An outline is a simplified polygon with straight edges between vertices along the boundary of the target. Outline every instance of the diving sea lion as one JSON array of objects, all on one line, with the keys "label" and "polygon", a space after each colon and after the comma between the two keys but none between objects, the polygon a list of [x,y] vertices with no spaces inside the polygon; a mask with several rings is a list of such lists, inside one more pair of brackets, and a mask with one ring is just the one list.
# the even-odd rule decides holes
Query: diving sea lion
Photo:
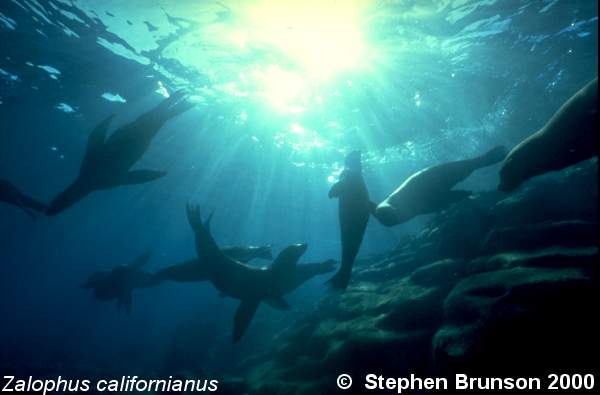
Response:
[{"label": "diving sea lion", "polygon": [[121,265],[117,266],[110,271],[101,271],[93,273],[81,287],[85,289],[92,289],[96,298],[103,301],[116,300],[118,309],[124,308],[129,315],[131,311],[132,295],[132,290],[136,288],[147,288],[157,286],[160,282],[153,273],[145,272],[142,268],[147,262],[151,254],[147,252],[139,257],[129,265]]},{"label": "diving sea lion", "polygon": [[290,308],[288,303],[282,298],[284,285],[290,283],[297,261],[306,252],[307,244],[300,244],[289,246],[280,253],[269,268],[259,268],[253,267],[227,257],[218,247],[210,231],[210,217],[204,225],[198,208],[194,206],[187,206],[187,212],[188,220],[195,234],[195,244],[199,262],[206,280],[210,281],[216,289],[226,296],[242,300],[234,316],[233,343],[237,342],[246,331],[259,305],[263,301],[280,310],[286,310]]},{"label": "diving sea lion", "polygon": [[345,166],[338,181],[333,185],[328,194],[329,198],[339,198],[338,212],[342,246],[342,257],[341,266],[337,273],[325,283],[333,288],[343,292],[347,287],[350,279],[353,263],[358,253],[369,218],[369,214],[372,209],[367,188],[362,175],[361,151],[352,151],[345,159]]},{"label": "diving sea lion", "polygon": [[490,166],[503,160],[506,155],[506,149],[501,146],[497,146],[486,153],[476,158],[451,162],[427,168],[416,172],[407,179],[391,194],[375,208],[373,214],[384,226],[392,226],[400,224],[409,220],[416,216],[436,212],[444,209],[470,195],[469,191],[451,189],[458,183],[464,180],[474,171],[480,168]]},{"label": "diving sea lion", "polygon": [[0,178],[0,202],[4,202],[18,207],[34,219],[35,219],[35,215],[31,210],[42,213],[46,208],[45,204],[30,197],[22,193],[15,185],[8,181]]},{"label": "diving sea lion", "polygon": [[598,149],[597,140],[598,136],[597,127],[598,114],[597,107],[597,78],[595,78],[563,104],[559,109],[542,128],[521,142],[508,154],[500,171],[500,181],[498,189],[504,191],[511,191],[515,189],[528,179],[549,172],[559,170],[598,155]]},{"label": "diving sea lion", "polygon": [[176,92],[153,109],[141,115],[134,121],[119,128],[107,138],[108,127],[114,115],[110,116],[96,126],[88,138],[87,148],[77,179],[53,200],[46,212],[47,215],[55,215],[76,203],[92,192],[99,190],[108,189],[123,185],[146,183],[164,176],[167,172],[150,170],[129,170],[142,157],[161,128],[168,120],[182,113],[192,107],[182,92]]}]

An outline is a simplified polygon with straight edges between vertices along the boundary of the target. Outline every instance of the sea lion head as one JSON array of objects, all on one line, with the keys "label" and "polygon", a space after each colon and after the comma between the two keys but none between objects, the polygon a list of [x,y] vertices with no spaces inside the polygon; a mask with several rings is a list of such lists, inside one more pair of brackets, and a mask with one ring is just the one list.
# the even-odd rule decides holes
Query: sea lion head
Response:
[{"label": "sea lion head", "polygon": [[386,204],[382,204],[376,208],[374,215],[379,221],[379,222],[385,226],[393,226],[399,223],[398,220],[397,209],[391,206]]},{"label": "sea lion head", "polygon": [[300,244],[294,244],[287,247],[283,250],[279,254],[277,259],[279,260],[291,262],[297,262],[300,258],[306,251],[308,247],[308,245],[304,243]]},{"label": "sea lion head", "polygon": [[361,157],[361,151],[357,150],[354,150],[347,155],[345,159],[345,167],[351,169],[355,170],[359,170],[362,168]]}]

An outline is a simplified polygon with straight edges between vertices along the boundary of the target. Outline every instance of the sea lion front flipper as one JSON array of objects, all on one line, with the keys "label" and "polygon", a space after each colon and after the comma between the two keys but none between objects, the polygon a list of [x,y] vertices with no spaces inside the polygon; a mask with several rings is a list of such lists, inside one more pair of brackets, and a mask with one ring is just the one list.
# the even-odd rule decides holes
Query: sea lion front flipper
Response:
[{"label": "sea lion front flipper", "polygon": [[112,120],[115,116],[115,114],[112,114],[98,124],[91,133],[88,140],[86,151],[86,156],[93,152],[98,148],[103,145],[106,139],[108,128]]},{"label": "sea lion front flipper", "polygon": [[119,298],[119,306],[120,306],[124,307],[127,314],[129,316],[131,315],[132,297],[132,293],[130,289],[125,291],[124,291],[122,295]]},{"label": "sea lion front flipper", "polygon": [[168,173],[163,171],[143,170],[134,170],[128,172],[122,184],[127,185],[137,184],[141,184],[149,182],[165,176]]},{"label": "sea lion front flipper", "polygon": [[137,258],[130,264],[129,263],[129,267],[134,268],[138,268],[138,269],[144,266],[148,261],[152,254],[152,252],[151,251],[147,251],[141,255]]},{"label": "sea lion front flipper", "polygon": [[283,297],[279,296],[280,297],[276,297],[264,300],[268,305],[277,310],[283,311],[287,311],[291,310],[291,306]]},{"label": "sea lion front flipper", "polygon": [[233,340],[236,344],[247,329],[257,309],[260,302],[252,300],[243,300],[236,311],[234,319]]},{"label": "sea lion front flipper", "polygon": [[335,182],[328,193],[328,197],[331,199],[332,198],[337,198],[344,194],[344,190],[347,183],[348,172],[347,170],[343,170],[340,174],[339,179],[336,183]]},{"label": "sea lion front flipper", "polygon": [[341,180],[337,182],[331,187],[331,188],[328,193],[328,196],[330,199],[339,197],[342,194],[343,184]]}]

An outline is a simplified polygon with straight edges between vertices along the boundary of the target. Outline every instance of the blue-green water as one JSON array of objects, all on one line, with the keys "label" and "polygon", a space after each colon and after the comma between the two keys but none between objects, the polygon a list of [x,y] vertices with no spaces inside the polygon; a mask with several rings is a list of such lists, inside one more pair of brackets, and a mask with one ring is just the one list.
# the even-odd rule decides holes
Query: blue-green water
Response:
[{"label": "blue-green water", "polygon": [[[116,125],[129,121],[180,88],[189,92],[194,108],[165,125],[138,167],[167,170],[169,175],[153,183],[95,193],[57,217],[32,220],[6,205],[0,206],[0,258],[1,364],[31,373],[66,369],[127,374],[198,368],[219,372],[237,372],[240,361],[266,346],[275,334],[312,309],[324,295],[323,278],[314,279],[288,298],[295,311],[285,314],[262,307],[241,345],[230,345],[231,320],[236,303],[220,297],[210,284],[169,284],[135,293],[131,318],[96,300],[78,287],[90,273],[130,261],[147,249],[154,251],[148,268],[159,268],[194,256],[193,235],[185,219],[184,204],[194,201],[215,212],[212,231],[221,245],[272,244],[276,252],[290,243],[308,242],[307,262],[340,257],[337,204],[326,195],[341,170],[345,154],[356,148],[363,152],[364,175],[372,198],[379,202],[407,176],[428,165],[473,156],[499,144],[511,147],[542,126],[563,102],[597,74],[597,2],[592,0],[480,0],[268,2],[190,1],[0,0],[0,178],[10,179],[33,196],[48,201],[76,176],[90,129],[110,113],[117,113]],[[408,233],[418,231],[427,218],[420,218],[390,230],[371,220],[359,255],[387,254]],[[498,168],[494,167],[475,173],[466,183],[474,191],[496,188]],[[194,358],[185,359],[174,339],[189,327]]]}]

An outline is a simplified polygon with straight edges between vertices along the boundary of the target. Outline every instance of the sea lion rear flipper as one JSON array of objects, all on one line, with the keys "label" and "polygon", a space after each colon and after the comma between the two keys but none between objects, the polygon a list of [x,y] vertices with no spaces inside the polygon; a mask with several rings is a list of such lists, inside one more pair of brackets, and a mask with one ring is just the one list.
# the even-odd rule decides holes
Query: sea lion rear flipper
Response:
[{"label": "sea lion rear flipper", "polygon": [[149,182],[165,176],[168,173],[163,171],[143,170],[136,170],[132,171],[129,171],[126,176],[122,184],[127,185],[137,184],[141,184]]},{"label": "sea lion rear flipper", "polygon": [[247,329],[257,309],[260,302],[259,301],[243,300],[236,311],[234,319],[233,340],[234,343],[238,342],[241,337]]},{"label": "sea lion rear flipper", "polygon": [[223,254],[216,243],[210,231],[210,229],[203,224],[199,208],[193,205],[188,205],[186,209],[188,220],[195,234],[195,238],[196,250],[199,262],[203,262],[212,259],[223,257]]},{"label": "sea lion rear flipper", "polygon": [[291,305],[281,296],[263,300],[268,304],[268,305],[277,310],[283,311],[287,311],[291,309]]}]

